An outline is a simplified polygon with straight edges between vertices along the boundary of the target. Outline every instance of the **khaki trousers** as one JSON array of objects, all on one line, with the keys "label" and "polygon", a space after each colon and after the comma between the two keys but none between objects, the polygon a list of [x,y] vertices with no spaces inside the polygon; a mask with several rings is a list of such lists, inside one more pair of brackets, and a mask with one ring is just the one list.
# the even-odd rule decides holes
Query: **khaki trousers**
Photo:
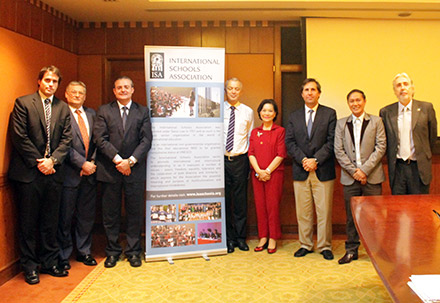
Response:
[{"label": "khaki trousers", "polygon": [[313,250],[313,236],[314,210],[316,210],[317,222],[317,249],[320,253],[324,250],[331,250],[332,230],[332,206],[333,198],[334,180],[321,182],[317,177],[315,172],[310,172],[308,178],[304,181],[293,181],[297,217],[299,233],[299,239],[302,247],[309,250]]}]

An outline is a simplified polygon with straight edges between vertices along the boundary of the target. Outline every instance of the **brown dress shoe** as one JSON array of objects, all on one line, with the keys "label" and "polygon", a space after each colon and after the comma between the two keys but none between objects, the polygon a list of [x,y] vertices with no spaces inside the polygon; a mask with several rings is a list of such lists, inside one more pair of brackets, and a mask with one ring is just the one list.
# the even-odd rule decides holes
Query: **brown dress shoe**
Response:
[{"label": "brown dress shoe", "polygon": [[338,261],[339,264],[345,264],[349,263],[353,260],[357,260],[358,258],[358,254],[356,253],[350,253],[346,252],[344,256],[340,259]]}]

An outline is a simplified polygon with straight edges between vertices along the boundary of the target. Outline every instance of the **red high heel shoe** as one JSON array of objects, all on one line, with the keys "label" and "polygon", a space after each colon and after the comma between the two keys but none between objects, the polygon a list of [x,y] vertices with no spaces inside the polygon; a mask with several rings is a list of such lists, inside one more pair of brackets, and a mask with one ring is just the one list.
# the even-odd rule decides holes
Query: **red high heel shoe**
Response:
[{"label": "red high heel shoe", "polygon": [[267,248],[268,246],[268,242],[270,241],[266,241],[266,243],[262,246],[258,246],[254,248],[254,252],[260,252]]},{"label": "red high heel shoe", "polygon": [[275,248],[271,249],[268,248],[268,250],[267,248],[268,254],[272,254],[276,252],[277,250],[277,246],[276,244]]}]

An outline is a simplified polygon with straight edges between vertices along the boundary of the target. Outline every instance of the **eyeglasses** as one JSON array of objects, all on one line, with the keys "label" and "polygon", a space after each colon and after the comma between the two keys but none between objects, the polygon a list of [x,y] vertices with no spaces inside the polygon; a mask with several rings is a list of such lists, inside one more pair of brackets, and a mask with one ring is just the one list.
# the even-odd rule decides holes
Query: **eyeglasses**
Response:
[{"label": "eyeglasses", "polygon": [[69,95],[70,94],[74,96],[76,95],[83,96],[85,95],[85,92],[81,91],[77,91],[73,90],[74,91],[69,91]]}]

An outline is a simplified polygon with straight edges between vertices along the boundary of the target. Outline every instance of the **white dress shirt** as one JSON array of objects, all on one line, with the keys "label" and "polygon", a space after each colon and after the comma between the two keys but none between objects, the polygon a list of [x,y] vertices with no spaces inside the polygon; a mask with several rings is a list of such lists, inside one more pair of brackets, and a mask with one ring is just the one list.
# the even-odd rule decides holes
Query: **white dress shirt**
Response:
[{"label": "white dress shirt", "polygon": [[235,119],[234,138],[234,142],[233,149],[229,152],[226,151],[226,142],[231,111],[231,106],[226,100],[224,103],[224,138],[225,156],[236,156],[244,154],[248,152],[250,135],[253,128],[254,123],[254,119],[253,110],[249,107],[241,103],[235,106]]},{"label": "white dress shirt", "polygon": [[403,125],[403,117],[404,113],[406,115],[405,119],[407,122],[410,128],[410,155],[409,159],[414,161],[416,160],[415,155],[415,150],[411,124],[412,126],[412,100],[406,105],[408,106],[403,106],[399,101],[398,104],[398,119],[397,119],[399,134],[399,148],[397,154],[397,158],[403,158],[400,154],[400,145],[401,139],[400,141]]}]

